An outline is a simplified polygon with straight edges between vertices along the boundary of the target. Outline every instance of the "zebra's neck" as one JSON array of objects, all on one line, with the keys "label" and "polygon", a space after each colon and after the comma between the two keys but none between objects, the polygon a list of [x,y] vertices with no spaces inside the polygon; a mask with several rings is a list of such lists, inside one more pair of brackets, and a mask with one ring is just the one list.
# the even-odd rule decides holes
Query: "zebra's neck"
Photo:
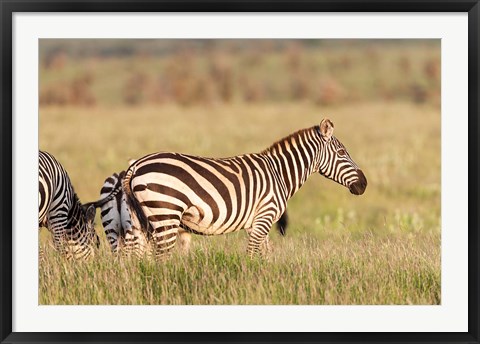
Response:
[{"label": "zebra's neck", "polygon": [[284,185],[286,199],[289,199],[305,182],[310,175],[318,170],[318,162],[320,150],[322,146],[322,141],[317,127],[310,128],[301,130],[290,135],[280,140],[261,153],[271,157],[275,169]]}]

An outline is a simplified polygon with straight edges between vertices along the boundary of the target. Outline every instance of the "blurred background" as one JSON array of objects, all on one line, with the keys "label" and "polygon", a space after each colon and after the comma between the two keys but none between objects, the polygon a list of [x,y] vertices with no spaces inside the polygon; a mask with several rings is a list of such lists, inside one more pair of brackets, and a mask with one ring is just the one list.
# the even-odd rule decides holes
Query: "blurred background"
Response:
[{"label": "blurred background", "polygon": [[[54,284],[69,276],[58,277],[50,270],[41,275],[41,303],[78,303],[77,296],[85,292],[85,304],[92,299],[107,303],[183,303],[222,303],[423,304],[440,304],[441,158],[441,72],[440,40],[139,40],[75,39],[61,40],[41,39],[40,43],[39,146],[54,155],[67,169],[77,193],[83,202],[97,200],[105,178],[127,168],[127,160],[160,151],[172,151],[209,157],[226,157],[263,150],[279,139],[297,130],[318,124],[326,116],[335,124],[335,135],[347,148],[351,156],[367,175],[368,186],[364,195],[355,197],[340,185],[319,176],[312,176],[288,204],[290,223],[286,238],[280,238],[275,231],[271,232],[276,265],[266,265],[262,281],[257,280],[258,270],[251,270],[252,275],[230,275],[236,270],[226,265],[225,271],[214,271],[211,285],[199,288],[197,279],[191,281],[198,293],[190,300],[191,286],[180,280],[173,296],[150,291],[169,286],[153,283],[145,276],[149,299],[139,292],[136,299],[111,299],[94,289],[70,295],[54,292],[62,287]],[[207,252],[218,256],[204,258],[222,265],[225,253],[238,252],[238,262],[243,262],[246,238],[242,231],[216,238],[193,236],[192,244],[196,257]],[[243,285],[245,294],[232,294],[218,301],[210,291],[219,275]],[[136,285],[128,278],[145,275],[138,267],[127,274],[119,289],[129,284],[136,291]],[[108,249],[101,222],[97,218],[97,230],[102,236],[103,249]],[[48,233],[42,230],[41,241],[48,242]],[[175,266],[167,279],[176,279]],[[237,271],[250,271],[246,266]]]},{"label": "blurred background", "polygon": [[427,103],[440,106],[440,40],[41,40],[40,51],[41,84],[40,105],[73,105],[77,106],[114,105],[137,106],[148,104],[174,103],[184,105],[250,102],[288,102],[307,101],[319,106],[368,101],[407,101],[417,104]]}]

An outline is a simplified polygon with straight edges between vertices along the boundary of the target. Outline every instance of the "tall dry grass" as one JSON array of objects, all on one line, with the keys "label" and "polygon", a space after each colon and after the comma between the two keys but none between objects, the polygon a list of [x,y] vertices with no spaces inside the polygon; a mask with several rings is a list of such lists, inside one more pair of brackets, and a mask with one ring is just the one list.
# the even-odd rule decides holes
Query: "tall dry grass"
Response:
[{"label": "tall dry grass", "polygon": [[246,232],[214,237],[193,236],[191,254],[185,255],[176,254],[168,262],[160,263],[148,259],[140,260],[117,259],[109,252],[99,219],[96,228],[101,237],[101,249],[89,262],[66,262],[49,248],[50,238],[46,230],[41,231],[40,245],[46,246],[46,262],[39,267],[39,299],[41,304],[439,304],[441,292],[440,277],[440,195],[440,112],[435,106],[406,103],[376,103],[321,107],[307,103],[218,105],[214,107],[194,106],[186,108],[174,105],[131,107],[41,107],[40,112],[40,148],[54,154],[67,169],[80,199],[85,202],[98,199],[104,178],[127,167],[127,160],[157,151],[175,151],[204,156],[223,157],[262,150],[278,139],[298,129],[318,124],[323,117],[330,117],[335,125],[335,134],[345,145],[353,158],[365,172],[369,185],[364,195],[355,198],[344,187],[315,174],[288,203],[290,226],[285,239],[272,232],[274,251],[267,259],[249,259],[245,256]]},{"label": "tall dry grass", "polygon": [[413,237],[400,235],[378,238],[368,231],[359,236],[343,231],[325,240],[321,240],[307,233],[285,238],[274,237],[275,249],[267,259],[248,259],[244,252],[244,233],[214,238],[196,238],[191,252],[187,256],[176,252],[168,261],[159,263],[149,258],[140,259],[114,258],[108,250],[102,249],[90,262],[70,262],[47,249],[48,257],[41,269],[39,284],[40,304],[168,304],[179,305],[204,304],[208,305],[233,304],[309,304],[323,305],[382,304],[440,304],[440,262],[438,252],[439,239],[435,234],[429,234]]}]

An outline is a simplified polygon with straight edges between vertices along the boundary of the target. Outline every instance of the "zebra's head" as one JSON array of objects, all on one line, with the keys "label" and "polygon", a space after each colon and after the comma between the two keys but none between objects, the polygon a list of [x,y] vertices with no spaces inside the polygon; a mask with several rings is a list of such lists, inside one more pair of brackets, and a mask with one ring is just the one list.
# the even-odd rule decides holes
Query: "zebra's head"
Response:
[{"label": "zebra's head", "polygon": [[328,178],[335,181],[348,188],[352,194],[359,195],[363,194],[367,186],[367,179],[362,171],[350,156],[346,148],[337,138],[333,136],[334,126],[332,122],[328,119],[323,119],[317,129],[320,135],[324,149],[321,149],[319,163],[318,172]]}]

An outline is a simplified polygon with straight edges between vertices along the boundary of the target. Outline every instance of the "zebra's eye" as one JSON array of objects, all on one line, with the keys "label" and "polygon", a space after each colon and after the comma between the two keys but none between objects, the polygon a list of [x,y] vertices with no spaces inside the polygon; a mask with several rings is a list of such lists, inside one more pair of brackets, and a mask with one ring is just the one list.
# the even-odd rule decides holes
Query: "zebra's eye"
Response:
[{"label": "zebra's eye", "polygon": [[345,156],[346,155],[346,151],[344,149],[340,149],[336,152],[338,152],[339,156]]}]

